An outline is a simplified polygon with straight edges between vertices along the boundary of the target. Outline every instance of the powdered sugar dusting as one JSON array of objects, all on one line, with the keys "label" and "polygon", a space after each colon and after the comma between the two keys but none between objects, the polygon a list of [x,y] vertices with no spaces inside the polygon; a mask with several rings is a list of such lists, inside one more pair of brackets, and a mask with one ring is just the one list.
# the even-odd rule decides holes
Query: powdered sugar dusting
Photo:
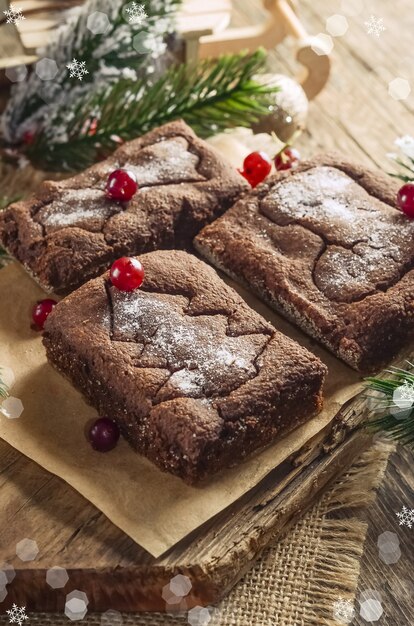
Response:
[{"label": "powdered sugar dusting", "polygon": [[191,153],[188,149],[188,144],[185,139],[177,137],[171,139],[165,140],[143,150],[139,153],[137,162],[132,163],[128,162],[122,167],[132,171],[135,175],[140,186],[152,185],[172,182],[191,181],[201,181],[205,178],[196,171],[200,160],[196,154]]},{"label": "powdered sugar dusting", "polygon": [[329,247],[319,260],[315,269],[315,282],[320,289],[333,300],[349,300],[358,299],[374,291],[381,285],[390,281],[397,280],[399,276],[399,266],[391,259],[385,255],[383,250],[374,249],[365,245],[357,246],[357,252],[334,247]]},{"label": "powdered sugar dusting", "polygon": [[190,316],[182,313],[188,303],[185,298],[178,296],[168,296],[138,291],[129,294],[113,290],[112,298],[114,320],[113,339],[120,341],[135,341],[144,345],[140,360],[141,366],[165,368],[173,372],[168,382],[168,387],[174,389],[184,396],[198,397],[213,395],[219,390],[235,388],[258,373],[253,363],[268,339],[264,336],[258,335],[236,337],[226,336],[227,320],[223,315]]},{"label": "powdered sugar dusting", "polygon": [[[277,202],[277,213],[290,219],[301,220],[310,224],[323,226],[328,225],[334,220],[337,226],[341,227],[341,222],[348,226],[349,220],[366,220],[366,211],[373,213],[377,211],[377,207],[370,201],[368,194],[349,177],[341,171],[331,167],[315,167],[303,172],[299,172],[274,187],[266,200],[273,205]],[[362,209],[360,217],[355,211],[355,192],[357,196],[358,208]]]},{"label": "powdered sugar dusting", "polygon": [[352,182],[352,179],[339,170],[328,166],[324,166],[309,170],[313,183],[317,185],[321,191],[325,193],[330,192],[333,194],[337,194],[346,191]]},{"label": "powdered sugar dusting", "polygon": [[353,214],[349,207],[344,203],[334,198],[325,198],[322,202],[322,207],[324,211],[325,211],[334,217],[347,220],[352,219]]},{"label": "powdered sugar dusting", "polygon": [[261,208],[263,214],[277,224],[285,226],[292,223],[300,225],[319,236],[326,249],[316,261],[313,276],[316,285],[331,301],[350,301],[362,298],[379,288],[386,289],[398,280],[404,264],[409,264],[414,252],[414,223],[407,220],[404,216],[368,193],[364,188],[343,172],[333,167],[319,166],[295,174],[275,184],[268,196],[262,201]]},{"label": "powdered sugar dusting", "polygon": [[89,188],[83,189],[71,189],[63,191],[60,197],[40,210],[37,216],[46,228],[52,230],[72,226],[86,227],[92,230],[100,230],[106,219],[119,209],[115,203],[108,201],[101,190]]},{"label": "powdered sugar dusting", "polygon": [[189,151],[189,143],[182,137],[172,137],[141,149],[138,153],[135,161],[119,164],[110,159],[100,165],[100,180],[92,187],[76,189],[69,189],[62,191],[59,197],[38,211],[35,219],[43,224],[48,232],[70,227],[78,227],[94,232],[101,231],[107,219],[116,213],[125,210],[131,203],[124,204],[110,200],[106,197],[105,190],[108,174],[120,167],[132,171],[136,177],[142,194],[150,186],[184,182],[198,182],[206,180],[197,170],[200,160],[199,156]]},{"label": "powdered sugar dusting", "polygon": [[274,186],[268,196],[262,204],[265,214],[277,223],[288,223],[295,221],[320,234],[327,242],[347,246],[363,241],[374,247],[379,248],[404,239],[408,242],[413,240],[414,227],[399,213],[372,196],[360,185],[343,172],[333,167],[321,166],[297,173]]},{"label": "powdered sugar dusting", "polygon": [[203,385],[203,379],[199,372],[185,369],[173,373],[169,380],[171,384],[183,392],[183,395],[193,396],[198,394]]}]

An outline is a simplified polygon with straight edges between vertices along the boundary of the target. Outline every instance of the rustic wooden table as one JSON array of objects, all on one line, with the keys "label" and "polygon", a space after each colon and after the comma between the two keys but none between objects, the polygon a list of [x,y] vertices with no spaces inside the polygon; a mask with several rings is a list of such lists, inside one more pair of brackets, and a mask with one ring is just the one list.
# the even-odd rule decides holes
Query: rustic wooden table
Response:
[{"label": "rustic wooden table", "polygon": [[[412,34],[414,26],[414,16],[410,0],[376,0],[375,5],[357,0],[300,0],[298,10],[309,32],[316,34],[326,32],[326,18],[334,14],[346,15],[349,22],[349,29],[345,36],[334,38],[333,67],[329,84],[311,105],[307,131],[299,141],[299,146],[306,157],[320,150],[338,149],[369,165],[379,166],[387,170],[392,168],[386,156],[387,152],[392,151],[394,138],[409,133],[414,134],[414,80],[412,84],[413,92],[406,100],[396,101],[388,94],[388,83],[396,77],[412,79]],[[403,505],[414,509],[414,454],[399,448],[392,457],[376,503],[368,511],[369,531],[363,559],[359,590],[374,589],[381,594],[384,614],[376,624],[380,626],[402,626],[414,624],[414,609],[411,604],[414,593],[414,528],[398,527],[396,513]],[[380,560],[376,544],[378,535],[387,530],[398,533],[401,545],[401,559],[394,565],[387,565]],[[288,41],[270,54],[270,69],[276,72],[295,74],[296,67]],[[236,0],[235,24],[239,25],[257,20],[261,11],[261,0]],[[383,19],[386,30],[378,37],[367,34],[364,22],[373,14]],[[25,459],[15,459],[15,453],[11,452],[9,460],[3,459],[5,463],[12,463],[29,478],[33,475]],[[49,488],[57,480],[45,475],[43,487]],[[359,617],[353,623],[359,626],[367,623]]]},{"label": "rustic wooden table", "polygon": [[[414,76],[412,54],[412,34],[414,26],[414,16],[411,0],[378,0],[374,3],[355,0],[299,0],[299,13],[308,31],[315,34],[326,33],[326,19],[333,14],[345,14],[350,25],[345,36],[333,38],[334,43],[332,72],[327,88],[311,103],[308,127],[299,144],[302,153],[308,156],[320,150],[338,149],[371,166],[379,166],[388,171],[392,170],[392,165],[386,155],[393,150],[393,143],[396,137],[414,133]],[[412,600],[414,596],[414,528],[398,527],[396,515],[403,505],[414,509],[414,455],[407,450],[399,449],[391,458],[385,480],[379,492],[377,501],[368,512],[369,527],[358,590],[374,589],[381,594],[384,615],[375,624],[382,626],[408,626],[414,624],[414,609]],[[400,539],[401,557],[396,565],[387,565],[378,557],[377,536],[387,530],[397,533]],[[277,72],[295,73],[295,67],[288,44],[283,44],[271,56],[270,67]],[[396,101],[388,94],[388,83],[397,77],[411,80],[412,94],[405,100]],[[237,0],[239,24],[257,18],[259,2],[250,0]],[[365,22],[372,15],[382,19],[386,30],[378,37],[367,34]],[[354,623],[360,626],[368,623],[358,616]]]}]

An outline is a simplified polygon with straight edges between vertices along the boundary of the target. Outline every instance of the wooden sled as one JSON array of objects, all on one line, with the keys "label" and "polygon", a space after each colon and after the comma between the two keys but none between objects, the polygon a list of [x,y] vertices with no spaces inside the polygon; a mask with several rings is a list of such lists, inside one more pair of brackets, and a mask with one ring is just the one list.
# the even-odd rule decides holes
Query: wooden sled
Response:
[{"label": "wooden sled", "polygon": [[[185,50],[186,60],[219,56],[224,53],[235,52],[246,49],[253,50],[261,46],[271,50],[288,36],[293,37],[296,43],[296,57],[303,69],[298,79],[302,85],[308,98],[312,99],[320,92],[326,83],[330,72],[330,57],[325,54],[317,54],[314,38],[309,35],[296,13],[293,1],[287,0],[263,0],[265,18],[261,23],[239,28],[231,28],[232,0],[184,0],[183,6],[178,18],[178,27],[186,43]],[[62,21],[64,10],[81,4],[80,0],[20,0],[15,6],[21,9],[26,19],[15,24],[6,24],[3,11],[7,9],[9,4],[8,0],[0,0],[0,70],[22,64],[30,64],[37,60],[36,50],[46,44],[51,34]]]}]

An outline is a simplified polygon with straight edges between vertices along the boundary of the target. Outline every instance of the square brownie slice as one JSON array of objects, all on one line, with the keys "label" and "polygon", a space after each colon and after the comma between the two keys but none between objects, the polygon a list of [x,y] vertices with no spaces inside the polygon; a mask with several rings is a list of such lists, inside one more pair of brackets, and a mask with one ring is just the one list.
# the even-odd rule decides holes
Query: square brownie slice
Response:
[{"label": "square brownie slice", "polygon": [[[34,197],[14,204],[0,215],[0,242],[28,271],[46,291],[66,294],[106,269],[114,259],[124,255],[132,255],[159,249],[177,248],[190,249],[194,237],[201,228],[228,209],[248,186],[239,173],[205,142],[199,139],[183,121],[177,121],[166,125],[122,146],[109,158],[78,175],[61,182],[44,182]],[[109,174],[119,168],[131,170],[137,178],[139,190],[128,203],[117,202],[106,197],[105,188]]]},{"label": "square brownie slice", "polygon": [[87,283],[59,303],[46,322],[44,341],[49,361],[71,380],[100,414],[116,419],[124,435],[135,449],[149,458],[162,469],[193,483],[229,465],[235,464],[256,449],[266,446],[318,413],[322,405],[322,389],[326,368],[318,358],[276,330],[244,302],[238,294],[221,280],[213,269],[193,256],[181,251],[157,251],[139,257],[145,269],[145,279],[141,289],[128,293],[119,291],[111,284],[108,273]]},{"label": "square brownie slice", "polygon": [[337,155],[321,155],[288,172],[277,174],[242,199],[220,219],[203,229],[196,239],[195,247],[207,259],[256,293],[266,302],[323,344],[352,367],[363,372],[375,371],[391,360],[414,334],[414,224],[396,207],[398,184],[383,174],[368,170]]}]

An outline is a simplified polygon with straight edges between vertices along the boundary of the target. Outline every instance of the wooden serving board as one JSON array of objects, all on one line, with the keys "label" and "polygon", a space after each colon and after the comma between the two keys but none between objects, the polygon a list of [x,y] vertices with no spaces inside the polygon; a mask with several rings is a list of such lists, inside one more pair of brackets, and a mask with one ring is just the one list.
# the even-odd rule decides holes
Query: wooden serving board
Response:
[{"label": "wooden serving board", "polygon": [[[253,564],[263,549],[283,533],[309,508],[332,481],[349,467],[357,456],[370,445],[371,437],[358,428],[366,410],[365,400],[357,399],[346,406],[330,425],[287,462],[267,476],[256,488],[177,545],[159,559],[154,559],[114,525],[90,503],[62,481],[20,454],[4,442],[0,441],[0,562],[10,563],[16,570],[16,578],[7,586],[8,594],[1,606],[2,612],[14,604],[26,606],[28,611],[63,611],[67,594],[76,589],[84,590],[89,600],[88,610],[105,611],[112,608],[122,611],[166,611],[166,604],[162,597],[162,588],[179,572],[192,579],[192,590],[186,600],[186,609],[199,604],[206,605],[218,602]],[[34,538],[42,549],[35,561],[23,562],[15,555],[16,544],[24,538]],[[46,571],[53,566],[65,567],[70,579],[64,588],[53,590],[46,583]]]}]

